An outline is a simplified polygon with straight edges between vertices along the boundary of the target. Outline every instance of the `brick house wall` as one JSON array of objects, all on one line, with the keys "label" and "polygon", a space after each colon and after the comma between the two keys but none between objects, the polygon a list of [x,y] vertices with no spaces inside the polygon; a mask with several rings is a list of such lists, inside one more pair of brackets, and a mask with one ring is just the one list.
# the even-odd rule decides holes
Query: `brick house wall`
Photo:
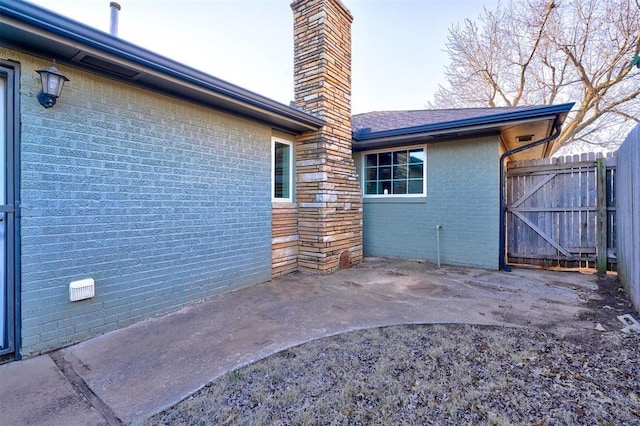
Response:
[{"label": "brick house wall", "polygon": [[[364,198],[364,255],[369,256],[384,256],[425,260],[435,263],[437,259],[436,226],[443,225],[440,234],[440,257],[443,264],[474,266],[490,269],[498,269],[499,226],[499,155],[500,145],[498,137],[485,137],[451,142],[444,142],[426,145],[427,172],[426,197],[414,198]],[[366,152],[359,152],[356,156],[359,171]]]},{"label": "brick house wall", "polygon": [[[78,342],[220,292],[271,279],[271,246],[270,151],[272,131],[270,127],[59,64],[71,81],[54,108],[43,109],[35,99],[40,87],[34,70],[46,67],[50,62],[0,47],[0,57],[21,63],[21,242],[22,354],[28,356]],[[68,282],[89,277],[96,279],[96,297],[80,302],[69,302]]]}]

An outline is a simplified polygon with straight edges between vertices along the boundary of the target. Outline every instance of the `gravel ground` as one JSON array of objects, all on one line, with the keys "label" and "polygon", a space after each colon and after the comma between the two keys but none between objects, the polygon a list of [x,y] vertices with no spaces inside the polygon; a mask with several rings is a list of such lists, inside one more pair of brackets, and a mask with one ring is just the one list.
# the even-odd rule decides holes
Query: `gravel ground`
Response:
[{"label": "gravel ground", "polygon": [[603,326],[606,331],[591,331],[560,336],[551,328],[516,328],[461,325],[407,325],[355,331],[310,342],[289,349],[224,375],[173,407],[147,420],[146,424],[189,425],[251,425],[348,424],[352,425],[389,424],[518,424],[541,425],[565,424],[640,425],[640,335],[622,333],[616,315],[632,312],[628,301],[618,287],[602,286],[599,300],[593,302],[583,318]]}]

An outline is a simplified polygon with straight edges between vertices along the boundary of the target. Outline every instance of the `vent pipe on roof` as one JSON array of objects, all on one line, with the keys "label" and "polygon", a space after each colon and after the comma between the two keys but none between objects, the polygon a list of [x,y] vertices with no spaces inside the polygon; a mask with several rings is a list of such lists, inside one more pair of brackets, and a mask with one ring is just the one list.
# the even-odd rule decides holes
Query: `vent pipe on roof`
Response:
[{"label": "vent pipe on roof", "polygon": [[117,37],[118,33],[118,22],[119,12],[121,9],[121,5],[116,2],[110,2],[110,9],[111,12],[110,17],[110,35]]}]

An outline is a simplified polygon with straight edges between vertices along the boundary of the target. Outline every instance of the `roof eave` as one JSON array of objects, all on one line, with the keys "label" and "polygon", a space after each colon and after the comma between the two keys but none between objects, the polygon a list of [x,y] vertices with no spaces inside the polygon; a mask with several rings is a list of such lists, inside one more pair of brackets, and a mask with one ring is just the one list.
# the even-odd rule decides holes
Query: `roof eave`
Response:
[{"label": "roof eave", "polygon": [[364,143],[371,140],[380,141],[399,141],[409,139],[414,139],[420,135],[426,136],[460,132],[461,131],[472,131],[476,129],[481,129],[498,128],[507,124],[517,124],[524,121],[541,120],[552,118],[557,118],[562,122],[575,103],[568,103],[564,104],[554,105],[543,107],[536,107],[532,109],[525,109],[501,114],[435,123],[424,125],[374,132],[353,131],[353,141]]},{"label": "roof eave", "polygon": [[[464,138],[474,138],[501,134],[501,129],[505,126],[514,126],[533,122],[544,121],[554,122],[557,117],[555,114],[535,118],[505,121],[495,123],[462,127],[453,127],[445,129],[441,129],[382,137],[354,140],[353,145],[353,151],[362,151],[370,149],[378,149],[384,147],[390,147],[416,143],[429,143],[444,142]],[[553,128],[550,124],[549,128]]]},{"label": "roof eave", "polygon": [[[278,102],[202,72],[90,27],[22,1],[0,0],[0,23],[5,30],[29,32],[36,34],[49,33],[60,45],[60,50],[71,45],[81,50],[85,48],[108,59],[115,57],[142,70],[148,71],[172,81],[174,86],[176,81],[205,90],[215,105],[257,120],[270,123],[281,129],[299,133],[310,130],[316,130],[324,125],[324,121],[305,112]],[[3,39],[8,38],[9,33],[3,31]],[[55,45],[52,41],[51,47],[55,50]],[[136,79],[130,82],[136,85]],[[40,46],[33,45],[34,50]],[[31,46],[20,46],[27,49]]]}]

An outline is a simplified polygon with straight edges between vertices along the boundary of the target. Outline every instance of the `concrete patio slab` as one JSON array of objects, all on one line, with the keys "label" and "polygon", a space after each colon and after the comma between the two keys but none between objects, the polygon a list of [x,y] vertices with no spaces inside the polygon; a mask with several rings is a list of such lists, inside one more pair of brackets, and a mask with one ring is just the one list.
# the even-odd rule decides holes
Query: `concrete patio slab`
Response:
[{"label": "concrete patio slab", "polygon": [[23,361],[0,365],[0,424],[7,425],[56,425],[65,426],[104,425],[108,424],[97,410],[73,388],[49,356],[45,355]]},{"label": "concrete patio slab", "polygon": [[[387,259],[367,259],[361,266],[326,276],[296,273],[265,283],[224,294],[190,305],[171,314],[151,319],[61,350],[57,354],[86,384],[97,397],[124,423],[136,424],[190,395],[221,375],[286,348],[319,338],[357,329],[400,324],[429,323],[463,323],[514,326],[537,326],[560,334],[581,333],[593,329],[593,324],[581,321],[579,317],[589,299],[597,296],[597,278],[593,275],[525,269],[516,269],[511,273],[448,266],[439,268],[427,263]],[[45,374],[52,377],[54,366],[39,357],[28,361],[48,365]],[[35,399],[28,386],[23,386],[24,395],[15,397],[24,400]],[[1,392],[8,392],[0,380]],[[13,363],[1,368],[16,368]]]}]

